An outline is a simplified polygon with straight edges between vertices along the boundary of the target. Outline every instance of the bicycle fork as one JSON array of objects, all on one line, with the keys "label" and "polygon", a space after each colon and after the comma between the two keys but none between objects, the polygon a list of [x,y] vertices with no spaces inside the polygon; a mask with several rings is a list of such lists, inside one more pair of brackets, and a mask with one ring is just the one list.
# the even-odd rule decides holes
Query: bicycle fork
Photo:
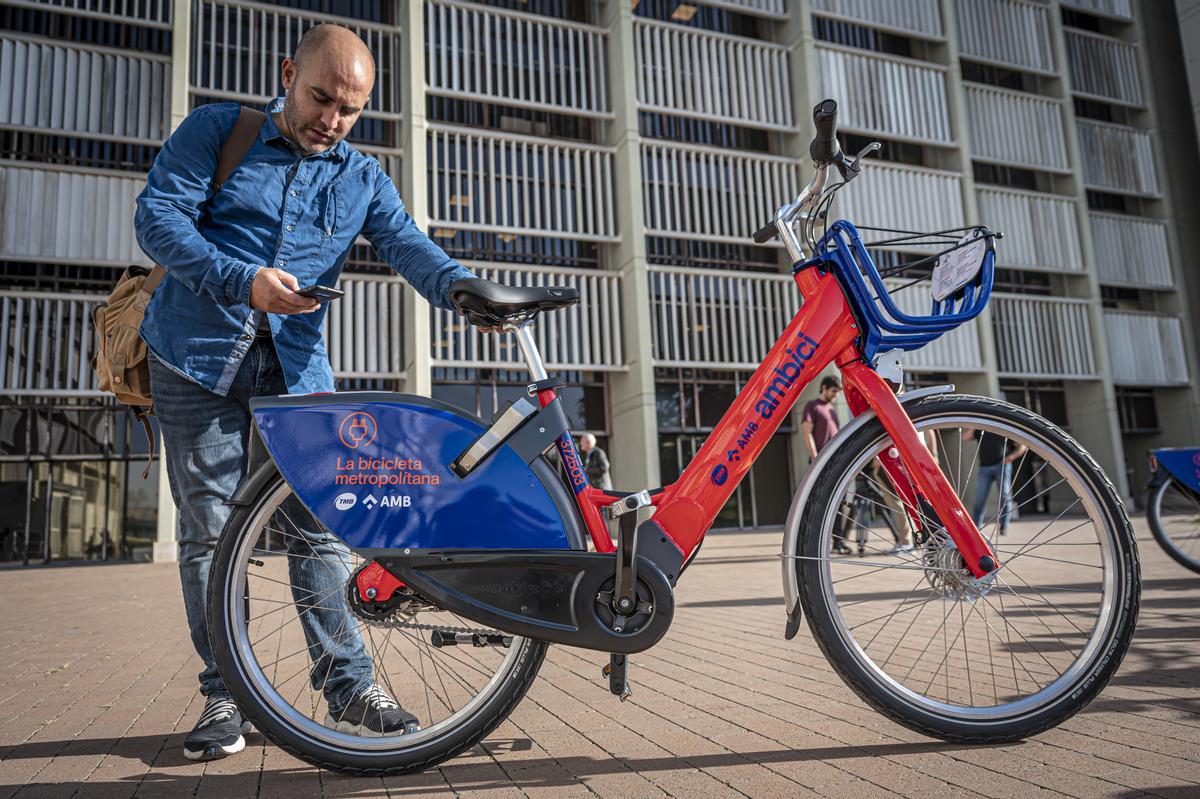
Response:
[{"label": "bicycle fork", "polygon": [[995,553],[979,531],[932,454],[924,445],[918,432],[891,388],[877,372],[857,358],[838,364],[847,383],[847,401],[856,416],[868,407],[874,410],[898,451],[898,457],[885,452],[879,458],[915,526],[927,526],[930,521],[928,512],[922,511],[921,501],[927,502],[935,517],[934,521],[942,525],[954,543],[966,567],[974,577],[980,578],[997,570],[1000,566]]}]

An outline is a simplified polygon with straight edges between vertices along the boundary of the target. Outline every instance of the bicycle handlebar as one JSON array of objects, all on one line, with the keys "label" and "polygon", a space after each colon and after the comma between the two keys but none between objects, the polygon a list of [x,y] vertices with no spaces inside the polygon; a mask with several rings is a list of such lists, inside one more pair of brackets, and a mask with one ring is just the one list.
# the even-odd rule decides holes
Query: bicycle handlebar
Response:
[{"label": "bicycle handlebar", "polygon": [[[832,99],[824,99],[813,108],[813,122],[816,133],[809,147],[809,153],[817,167],[817,175],[804,191],[802,198],[811,198],[814,187],[818,184],[824,185],[823,175],[831,164],[840,166],[845,177],[846,161],[836,137],[837,127],[837,102]],[[780,213],[776,217],[757,230],[753,235],[753,240],[758,244],[764,244],[778,236]],[[796,203],[779,211],[783,213],[787,208],[797,210],[802,199],[798,198]]]},{"label": "bicycle handlebar", "polygon": [[833,162],[840,156],[841,152],[836,136],[837,126],[837,102],[831,99],[824,99],[813,108],[813,121],[816,134],[810,144],[809,153],[813,161],[819,164]]}]

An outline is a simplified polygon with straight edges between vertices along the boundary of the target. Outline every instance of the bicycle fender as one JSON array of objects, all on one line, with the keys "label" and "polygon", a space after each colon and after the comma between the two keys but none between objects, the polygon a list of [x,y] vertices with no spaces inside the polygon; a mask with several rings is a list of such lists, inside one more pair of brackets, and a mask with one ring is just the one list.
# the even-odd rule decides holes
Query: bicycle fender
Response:
[{"label": "bicycle fender", "polygon": [[576,549],[584,539],[582,524],[561,480],[539,452],[503,444],[464,481],[449,468],[455,457],[488,426],[484,421],[453,406],[425,397],[384,392],[348,392],[319,395],[268,397],[252,399],[251,411],[268,460],[247,470],[247,476],[230,501],[238,504],[253,501],[276,468],[311,514],[353,550],[542,549]]},{"label": "bicycle fender", "polygon": [[[873,410],[867,409],[839,431],[835,436],[821,451],[804,474],[791,503],[785,524],[781,560],[783,580],[785,608],[788,618],[785,637],[791,639],[798,632],[801,616],[797,571],[792,556],[796,554],[799,542],[801,517],[816,480],[828,464],[836,450],[852,435],[876,416]],[[914,390],[900,395],[897,400],[904,404],[930,396],[954,392],[955,386],[948,384]]]}]

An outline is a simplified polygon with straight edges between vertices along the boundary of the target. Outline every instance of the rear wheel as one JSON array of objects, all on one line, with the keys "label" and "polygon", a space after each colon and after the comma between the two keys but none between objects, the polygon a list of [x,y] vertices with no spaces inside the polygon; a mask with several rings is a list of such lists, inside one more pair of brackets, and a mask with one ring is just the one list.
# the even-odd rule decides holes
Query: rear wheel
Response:
[{"label": "rear wheel", "polygon": [[[545,643],[517,637],[492,636],[451,646],[437,646],[458,630],[478,626],[415,598],[382,620],[350,608],[349,579],[363,563],[304,510],[283,478],[276,476],[252,503],[234,511],[219,541],[209,581],[209,619],[213,649],[222,677],[241,710],[271,742],[316,766],[364,775],[402,773],[426,769],[473,746],[506,718],[535,679],[547,649]],[[329,699],[341,702],[331,688],[345,668],[355,670],[357,683],[377,685],[420,721],[419,731],[379,736],[368,731],[346,732],[342,719],[333,719]],[[352,658],[326,656],[333,646],[356,652]],[[312,639],[315,628],[325,631],[318,644]]]},{"label": "rear wheel", "polygon": [[1153,535],[1162,548],[1177,562],[1195,572],[1200,572],[1200,496],[1172,478],[1167,479],[1150,490],[1147,512],[1147,519]]},{"label": "rear wheel", "polygon": [[[893,530],[909,531],[898,502],[881,502],[861,490],[867,484],[875,496],[895,496],[895,487],[873,464],[893,444],[878,420],[872,420],[844,442],[818,478],[803,516],[796,562],[803,606],[815,639],[844,680],[859,696],[895,721],[927,735],[960,742],[1001,742],[1023,738],[1058,724],[1084,707],[1112,677],[1126,652],[1135,627],[1139,595],[1139,566],[1132,530],[1114,488],[1094,461],[1062,429],[1019,407],[981,397],[941,395],[904,406],[968,511],[981,508],[981,529],[1002,562],[995,573],[977,580],[966,571],[952,541],[925,507],[909,548],[897,543]],[[867,541],[864,557],[830,556],[830,549],[836,534]],[[981,457],[1010,458],[1010,503],[1005,503],[1003,466],[980,469]],[[853,512],[864,500],[870,512]],[[981,484],[986,492],[981,500],[974,495]]]}]

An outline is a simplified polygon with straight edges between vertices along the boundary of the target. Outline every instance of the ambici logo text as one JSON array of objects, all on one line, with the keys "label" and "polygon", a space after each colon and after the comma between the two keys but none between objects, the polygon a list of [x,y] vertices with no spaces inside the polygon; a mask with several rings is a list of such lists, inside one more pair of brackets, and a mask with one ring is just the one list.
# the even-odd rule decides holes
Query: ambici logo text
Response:
[{"label": "ambici logo text", "polygon": [[357,501],[357,497],[355,494],[347,492],[339,495],[335,500],[335,507],[340,511],[345,511],[350,509],[356,505]]}]

